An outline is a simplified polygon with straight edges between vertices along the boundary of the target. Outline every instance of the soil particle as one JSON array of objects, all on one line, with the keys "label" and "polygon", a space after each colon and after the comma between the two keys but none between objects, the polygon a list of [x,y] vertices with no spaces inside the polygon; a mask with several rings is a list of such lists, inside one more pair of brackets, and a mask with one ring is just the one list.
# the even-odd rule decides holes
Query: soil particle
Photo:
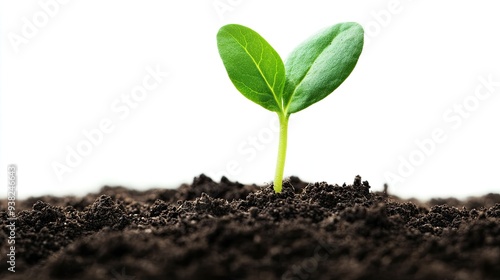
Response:
[{"label": "soil particle", "polygon": [[[370,184],[357,175],[352,184],[332,185],[325,182],[307,183],[294,176],[284,181],[282,193],[276,194],[272,185],[245,185],[222,178],[218,183],[201,174],[190,184],[184,184],[176,189],[156,189],[137,191],[121,187],[103,187],[100,192],[81,197],[61,197],[47,196],[18,201],[17,205],[20,209],[16,223],[16,273],[9,272],[5,260],[0,263],[0,279],[9,279],[272,279],[500,279],[500,194],[491,194],[462,201],[454,198],[434,199],[421,203],[414,200],[404,200],[390,195],[387,188],[381,193],[370,192]],[[2,229],[0,233],[1,259],[6,256],[8,235],[6,204],[1,202]]]}]

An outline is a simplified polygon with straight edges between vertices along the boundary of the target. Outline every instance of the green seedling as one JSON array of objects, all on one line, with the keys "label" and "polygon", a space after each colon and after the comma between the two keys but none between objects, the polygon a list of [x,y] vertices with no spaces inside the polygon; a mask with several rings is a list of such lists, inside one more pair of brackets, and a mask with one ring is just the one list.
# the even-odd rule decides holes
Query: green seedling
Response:
[{"label": "green seedling", "polygon": [[335,90],[350,74],[355,66],[362,51],[364,33],[363,29],[359,24],[351,22],[337,24],[323,30],[302,43],[292,52],[284,64],[279,55],[267,41],[256,32],[245,26],[234,24],[224,25],[219,31],[217,35],[218,50],[229,77],[236,88],[247,98],[268,110],[278,113],[280,125],[279,145],[274,184],[274,189],[277,193],[281,192],[287,145],[288,120],[291,114],[298,112],[323,99]]}]

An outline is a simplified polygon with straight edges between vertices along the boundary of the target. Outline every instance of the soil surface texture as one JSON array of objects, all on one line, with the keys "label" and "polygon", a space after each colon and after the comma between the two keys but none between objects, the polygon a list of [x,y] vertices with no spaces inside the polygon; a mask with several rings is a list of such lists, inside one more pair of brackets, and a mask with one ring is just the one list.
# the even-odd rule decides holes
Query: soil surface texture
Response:
[{"label": "soil surface texture", "polygon": [[357,175],[352,184],[305,183],[295,176],[284,182],[282,193],[275,194],[271,185],[245,185],[222,178],[219,183],[201,174],[190,184],[185,184],[176,189],[157,189],[138,191],[120,187],[104,187],[98,192],[82,197],[37,197],[16,202],[15,241],[15,273],[8,271],[9,236],[10,232],[6,200],[0,206],[1,225],[0,236],[0,279],[97,279],[120,280],[159,279],[404,279],[500,279],[500,194],[491,194],[466,200],[448,199],[435,199],[425,202],[400,199],[383,192],[370,192],[369,183]]}]

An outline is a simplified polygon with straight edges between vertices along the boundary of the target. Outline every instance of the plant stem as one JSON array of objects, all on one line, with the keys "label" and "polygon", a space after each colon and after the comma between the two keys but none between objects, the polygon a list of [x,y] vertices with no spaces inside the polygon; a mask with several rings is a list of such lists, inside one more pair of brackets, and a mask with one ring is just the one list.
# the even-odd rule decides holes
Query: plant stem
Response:
[{"label": "plant stem", "polygon": [[288,120],[290,115],[282,113],[278,113],[279,120],[280,124],[280,132],[279,141],[278,154],[276,168],[274,184],[274,189],[276,193],[280,193],[282,189],[282,184],[286,154],[287,144],[287,140]]}]

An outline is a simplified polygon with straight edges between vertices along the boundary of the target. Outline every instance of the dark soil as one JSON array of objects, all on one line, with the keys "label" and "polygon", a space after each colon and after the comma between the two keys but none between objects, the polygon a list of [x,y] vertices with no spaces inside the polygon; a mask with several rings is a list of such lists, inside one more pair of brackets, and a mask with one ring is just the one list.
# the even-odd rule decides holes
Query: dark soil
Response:
[{"label": "dark soil", "polygon": [[282,193],[276,195],[270,186],[244,185],[230,181],[223,177],[218,184],[202,174],[189,185],[183,185],[177,189],[157,189],[145,191],[135,191],[120,187],[105,187],[97,194],[90,194],[84,197],[41,197],[18,201],[16,206],[20,209],[16,223],[16,273],[8,272],[6,260],[8,235],[6,205],[3,200],[0,210],[2,218],[0,268],[0,279],[114,279],[118,280],[147,279],[465,279],[500,279],[500,194],[492,194],[464,201],[454,199],[434,200],[423,203],[402,200],[382,193],[371,193],[369,184],[356,177],[352,185],[330,185],[324,182],[307,184],[294,177],[287,182]]}]

